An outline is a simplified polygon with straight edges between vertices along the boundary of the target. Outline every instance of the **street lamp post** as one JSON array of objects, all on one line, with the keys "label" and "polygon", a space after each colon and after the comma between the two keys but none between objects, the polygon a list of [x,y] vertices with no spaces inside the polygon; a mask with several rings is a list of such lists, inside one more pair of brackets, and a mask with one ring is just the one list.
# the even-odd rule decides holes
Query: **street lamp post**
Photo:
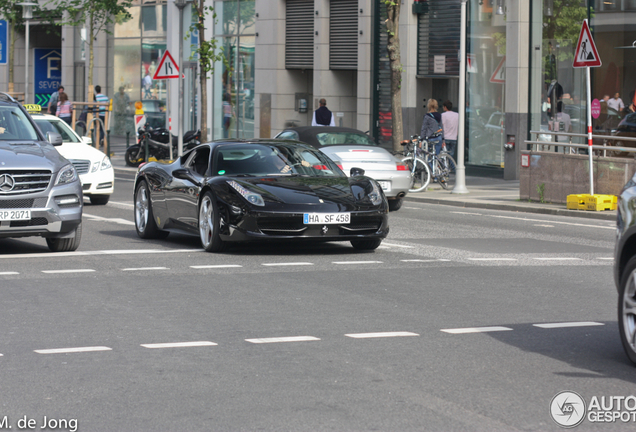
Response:
[{"label": "street lamp post", "polygon": [[21,7],[22,5],[23,17],[26,21],[25,48],[25,98],[24,103],[28,103],[29,79],[29,48],[30,20],[33,18],[32,9],[34,6],[38,6],[38,3],[30,2],[24,2],[22,3],[18,3]]},{"label": "street lamp post", "polygon": [[455,186],[451,193],[458,194],[465,194],[470,193],[466,187],[464,156],[465,150],[465,115],[466,111],[465,107],[466,91],[466,29],[467,25],[466,6],[467,0],[461,0],[461,19],[460,42],[460,59],[459,82],[459,97],[458,112],[459,116],[458,135],[458,147]]},{"label": "street lamp post", "polygon": [[178,61],[181,65],[179,71],[179,79],[178,114],[178,125],[177,129],[178,137],[178,146],[177,153],[179,157],[183,155],[183,133],[182,133],[184,118],[183,119],[184,99],[184,89],[183,66],[183,10],[190,1],[185,0],[175,0],[175,5],[179,10],[179,31],[178,35],[179,39],[179,50]]}]

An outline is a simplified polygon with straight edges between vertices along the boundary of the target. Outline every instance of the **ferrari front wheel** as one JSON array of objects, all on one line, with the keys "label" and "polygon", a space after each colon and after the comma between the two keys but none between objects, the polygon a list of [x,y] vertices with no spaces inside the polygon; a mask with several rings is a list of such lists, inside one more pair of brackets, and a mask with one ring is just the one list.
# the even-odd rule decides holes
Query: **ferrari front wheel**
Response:
[{"label": "ferrari front wheel", "polygon": [[220,215],[218,206],[213,196],[210,192],[206,192],[201,200],[199,208],[199,218],[198,222],[200,238],[202,246],[207,252],[221,252],[226,248],[226,244],[220,239]]}]

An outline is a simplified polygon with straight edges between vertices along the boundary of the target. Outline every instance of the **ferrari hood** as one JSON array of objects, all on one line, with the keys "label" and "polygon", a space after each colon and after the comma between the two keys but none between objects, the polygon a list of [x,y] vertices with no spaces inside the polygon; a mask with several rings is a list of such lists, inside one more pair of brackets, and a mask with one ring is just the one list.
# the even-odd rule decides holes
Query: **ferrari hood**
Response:
[{"label": "ferrari hood", "polygon": [[330,202],[341,204],[356,202],[352,193],[349,179],[345,177],[315,178],[317,177],[299,177],[276,176],[274,177],[242,178],[236,180],[253,191],[260,193],[272,200],[290,204],[319,204]]}]

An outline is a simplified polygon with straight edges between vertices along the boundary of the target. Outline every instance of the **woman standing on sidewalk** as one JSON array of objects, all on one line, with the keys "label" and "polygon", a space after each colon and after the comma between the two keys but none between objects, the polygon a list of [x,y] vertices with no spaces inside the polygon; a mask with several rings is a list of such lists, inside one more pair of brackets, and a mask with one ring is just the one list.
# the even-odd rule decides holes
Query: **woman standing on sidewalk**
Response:
[{"label": "woman standing on sidewalk", "polygon": [[59,93],[59,100],[56,111],[56,115],[67,123],[71,126],[72,120],[72,113],[71,109],[72,109],[70,101],[68,101],[68,95],[64,92]]},{"label": "woman standing on sidewalk", "polygon": [[444,137],[444,133],[441,114],[437,112],[438,106],[438,102],[434,99],[429,99],[427,106],[428,112],[424,117],[421,129],[420,137],[429,141],[429,143],[434,144],[435,152],[437,154],[441,153],[442,144]]}]

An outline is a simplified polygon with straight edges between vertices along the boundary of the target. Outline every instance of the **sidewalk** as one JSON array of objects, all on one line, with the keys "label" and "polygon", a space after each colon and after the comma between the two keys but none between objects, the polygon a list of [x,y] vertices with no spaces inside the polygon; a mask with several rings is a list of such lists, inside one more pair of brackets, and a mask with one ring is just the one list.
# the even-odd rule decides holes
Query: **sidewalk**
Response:
[{"label": "sidewalk", "polygon": [[[425,192],[409,193],[405,198],[405,205],[409,202],[423,202],[433,204],[439,204],[467,208],[502,210],[543,214],[567,216],[616,221],[616,211],[600,211],[568,210],[564,204],[541,203],[524,201],[520,200],[519,181],[509,181],[495,178],[466,176],[466,184],[469,194],[452,194],[455,179],[451,179],[449,190],[444,190],[436,183],[432,183]],[[111,142],[112,164],[116,171],[137,172],[136,168],[127,167],[125,163],[124,154],[126,147],[126,138],[112,137]],[[134,144],[134,137],[129,144]]]}]

